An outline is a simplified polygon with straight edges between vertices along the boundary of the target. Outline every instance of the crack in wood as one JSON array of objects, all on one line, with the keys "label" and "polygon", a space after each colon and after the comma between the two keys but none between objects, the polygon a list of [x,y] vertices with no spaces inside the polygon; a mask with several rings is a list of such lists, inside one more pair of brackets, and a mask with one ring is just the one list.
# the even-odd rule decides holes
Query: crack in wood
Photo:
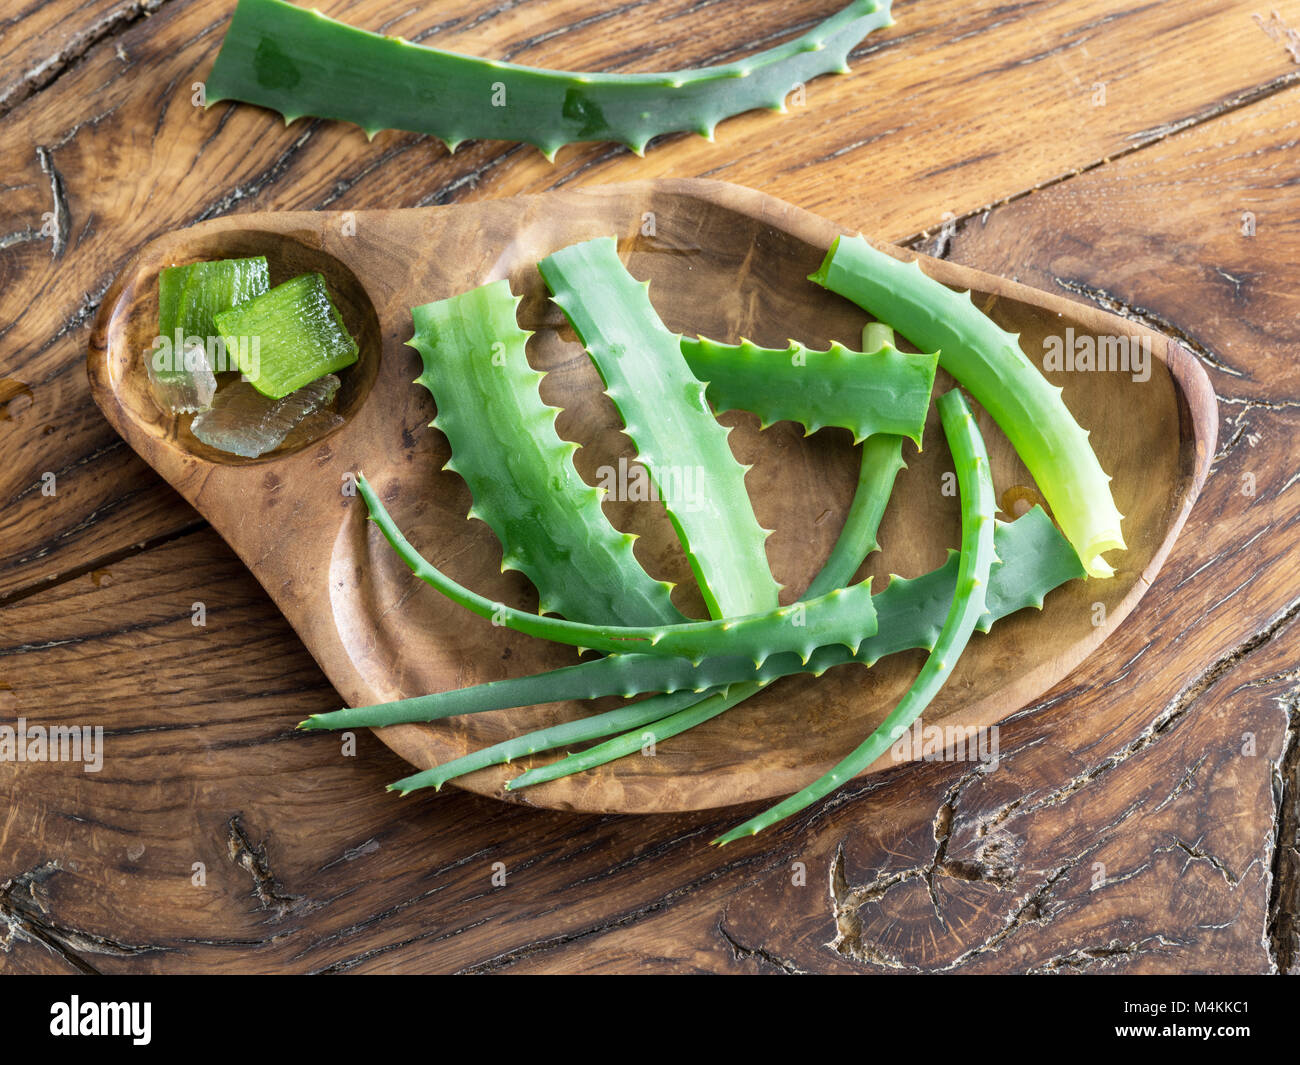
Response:
[{"label": "crack in wood", "polygon": [[1187,348],[1209,367],[1232,377],[1245,377],[1245,373],[1229,365],[1217,356],[1205,345],[1170,320],[1149,309],[1126,302],[1105,290],[1079,281],[1053,276],[1054,283],[1067,291],[1085,298],[1117,316],[1140,324],[1171,337]]},{"label": "crack in wood", "polygon": [[1055,956],[1028,970],[1027,974],[1044,974],[1065,971],[1079,972],[1087,970],[1096,965],[1105,966],[1118,960],[1126,960],[1150,953],[1156,953],[1160,947],[1177,947],[1185,945],[1180,941],[1172,940],[1160,933],[1124,944],[1119,940],[1112,940],[1103,946],[1075,948],[1063,954]]},{"label": "crack in wood", "polygon": [[262,909],[270,911],[272,924],[292,914],[308,911],[315,907],[302,896],[289,893],[274,875],[267,856],[265,842],[255,844],[241,823],[239,813],[231,816],[227,824],[227,849],[230,860],[250,874],[254,883],[253,894]]},{"label": "crack in wood", "polygon": [[1267,915],[1264,939],[1274,969],[1280,973],[1294,973],[1300,960],[1300,688],[1294,688],[1278,700],[1288,719],[1283,746],[1272,772],[1274,815],[1269,865],[1270,881]]},{"label": "crack in wood", "polygon": [[65,250],[70,230],[70,213],[63,178],[54,164],[51,149],[44,146],[36,146],[36,152],[41,169],[49,180],[53,204],[51,218],[53,229],[51,236],[51,250],[52,258],[59,259]]},{"label": "crack in wood", "polygon": [[159,10],[167,0],[137,0],[127,6],[111,12],[76,35],[62,48],[38,62],[32,67],[0,97],[0,119],[31,96],[50,87],[98,45],[121,34],[140,21]]},{"label": "crack in wood", "polygon": [[983,835],[1005,822],[1014,814],[1025,816],[1065,801],[1088,785],[1153,744],[1187,714],[1193,704],[1227,673],[1271,641],[1291,623],[1300,612],[1300,598],[1292,600],[1261,629],[1221,655],[1215,662],[1185,684],[1160,713],[1138,736],[1118,751],[1031,804],[1026,805],[1023,797],[1008,802],[991,815],[981,820],[976,834]]},{"label": "crack in wood", "polygon": [[100,971],[82,955],[89,954],[126,958],[168,951],[166,947],[130,944],[109,937],[60,926],[50,919],[50,907],[44,883],[66,869],[61,860],[54,859],[0,883],[0,950],[8,954],[17,942],[37,943],[84,975],[96,975]]},{"label": "crack in wood", "polygon": [[769,966],[787,975],[810,975],[807,971],[799,968],[795,963],[776,954],[762,947],[750,947],[741,943],[727,927],[724,916],[719,918],[715,929],[730,948],[734,960],[739,961],[750,959]]}]

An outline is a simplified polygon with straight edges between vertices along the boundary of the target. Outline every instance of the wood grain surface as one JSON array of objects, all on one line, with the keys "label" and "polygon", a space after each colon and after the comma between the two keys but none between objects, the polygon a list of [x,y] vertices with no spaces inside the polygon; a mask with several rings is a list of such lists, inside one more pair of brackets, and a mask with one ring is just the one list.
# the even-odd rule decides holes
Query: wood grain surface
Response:
[{"label": "wood grain surface", "polygon": [[[5,971],[960,971],[1291,972],[1300,952],[1298,572],[1300,356],[1300,67],[1264,11],[1241,3],[897,3],[895,25],[858,49],[852,75],[812,82],[805,107],[724,122],[716,144],[670,136],[642,159],[604,146],[567,147],[553,167],[529,149],[473,143],[451,156],[429,139],[304,120],[289,127],[257,108],[193,106],[231,5],[165,0],[156,4],[29,4],[3,25],[6,79],[0,85],[0,496],[0,716],[106,728],[105,765],[0,763],[0,970]],[[663,176],[714,176],[768,191],[845,226],[1102,308],[1176,338],[1207,368],[1224,416],[1207,488],[1154,586],[1110,641],[1002,729],[999,772],[934,762],[869,778],[757,840],[715,851],[706,842],[743,812],[607,817],[524,809],[455,791],[397,801],[381,791],[404,764],[365,732],[350,746],[292,732],[292,723],[339,700],[257,582],[202,520],[134,456],[93,406],[82,366],[91,323],[113,276],[145,241],[201,219],[254,210],[355,210],[466,202],[562,186]],[[720,59],[759,47],[834,10],[831,0],[764,3],[471,2],[424,10],[398,1],[318,4],[356,24],[516,61],[632,70]],[[1300,27],[1300,5],[1280,0],[1279,22]]]}]

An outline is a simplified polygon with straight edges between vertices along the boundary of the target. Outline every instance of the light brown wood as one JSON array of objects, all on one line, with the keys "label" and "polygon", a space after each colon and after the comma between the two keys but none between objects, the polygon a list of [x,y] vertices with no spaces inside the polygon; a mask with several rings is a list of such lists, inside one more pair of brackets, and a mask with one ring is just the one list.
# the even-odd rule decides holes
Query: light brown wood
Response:
[{"label": "light brown wood", "polygon": [[[470,617],[416,582],[367,523],[359,500],[344,491],[350,472],[365,472],[414,543],[463,583],[497,600],[536,606],[521,576],[499,573],[500,547],[483,524],[465,522],[468,500],[458,477],[439,471],[448,456],[441,435],[422,430],[433,414],[426,392],[410,384],[419,367],[408,349],[409,307],[506,276],[525,298],[521,311],[540,367],[553,369],[546,398],[567,411],[561,428],[586,443],[586,467],[621,450],[616,418],[556,308],[548,302],[534,264],[555,249],[600,234],[618,234],[634,275],[651,280],[651,293],[670,329],[777,344],[789,334],[816,345],[857,337],[865,315],[805,280],[838,231],[832,224],[753,191],[718,183],[681,181],[568,192],[456,208],[335,215],[263,215],[211,222],[149,244],[107,293],[90,345],[89,368],[95,397],[125,439],[209,520],[250,566],[350,705],[367,704],[565,664],[572,654]],[[1145,383],[1116,373],[1059,374],[1067,400],[1111,473],[1129,544],[1111,581],[1074,583],[1052,596],[1042,616],[1017,616],[974,643],[926,720],[946,725],[992,725],[1049,688],[1115,629],[1150,585],[1200,488],[1213,450],[1217,417],[1204,372],[1179,346],[1119,318],[940,261],[931,261],[936,278],[966,289],[1032,353],[1068,326],[1081,334],[1147,338],[1159,358]],[[155,332],[158,269],[171,263],[258,253],[271,260],[273,282],[309,268],[324,272],[363,351],[340,396],[346,424],[321,440],[255,461],[223,455],[195,441],[184,418],[163,415],[150,391],[140,362]],[[918,661],[908,654],[874,667],[845,666],[818,680],[792,677],[705,727],[660,745],[655,757],[633,758],[519,794],[520,802],[571,809],[630,812],[700,809],[789,793],[839,760],[886,714],[910,681]],[[829,432],[804,444],[790,426],[759,435],[754,418],[739,415],[732,449],[755,467],[747,480],[760,522],[778,531],[769,544],[770,565],[791,600],[820,564],[842,521],[856,461],[846,439]],[[939,564],[957,540],[956,501],[940,492],[948,456],[933,423],[924,449],[899,481],[872,571],[915,575]],[[420,768],[531,728],[587,712],[582,704],[556,704],[383,730],[383,740]],[[686,581],[687,571],[657,504],[634,504],[616,518],[641,535],[640,556],[655,575]],[[1000,433],[984,418],[998,491],[1032,483]],[[498,795],[515,766],[467,777],[470,789]],[[457,256],[395,256],[392,248],[457,248]],[[639,235],[651,215],[656,235]]]},{"label": "light brown wood", "polygon": [[[59,476],[59,504],[37,508],[34,527],[18,507],[0,516],[0,596],[15,594],[195,526],[193,513],[136,460],[95,411],[79,372],[67,375],[84,350],[92,319],[111,279],[147,240],[214,215],[265,210],[367,210],[463,202],[578,185],[666,176],[710,176],[757,188],[884,240],[899,242],[1030,190],[1042,188],[1300,77],[1284,48],[1260,31],[1245,0],[1120,5],[1114,0],[1068,0],[988,6],[961,0],[898,0],[894,26],[870,37],[852,58],[853,75],[818,79],[807,87],[806,104],[783,116],[759,112],[724,122],[713,145],[691,134],[669,138],[640,159],[608,144],[565,148],[553,166],[532,149],[492,142],[466,143],[453,156],[427,137],[383,132],[372,143],[350,125],[303,120],[286,128],[273,113],[237,104],[197,109],[192,86],[208,72],[234,1],[169,0],[147,17],[118,20],[119,5],[97,0],[68,12],[51,3],[29,3],[6,39],[18,48],[28,26],[33,49],[64,25],[85,53],[5,116],[0,142],[4,216],[0,265],[0,376],[31,387],[34,401],[20,420],[0,423],[0,444],[10,458],[0,473],[0,496],[25,500],[46,471]],[[436,11],[401,0],[319,0],[324,14],[467,52],[549,66],[641,70],[712,61],[753,50],[836,10],[840,1],[632,0],[460,0]],[[45,214],[57,215],[59,240],[41,234]],[[1092,103],[1098,80],[1108,83],[1104,105]],[[106,23],[121,29],[89,46]]]},{"label": "light brown wood", "polygon": [[[1300,966],[1296,820],[1300,807],[1300,536],[1294,440],[1300,435],[1300,157],[1295,148],[1300,68],[1250,17],[1273,9],[1300,28],[1299,2],[1188,2],[896,0],[896,23],[853,59],[854,75],[811,83],[806,108],[724,122],[717,144],[671,138],[640,160],[602,145],[565,149],[553,168],[528,149],[468,143],[452,157],[427,139],[304,121],[286,129],[273,114],[235,104],[199,112],[189,97],[214,55],[234,0],[166,0],[155,13],[84,36],[120,5],[110,0],[24,0],[4,24],[5,77],[24,77],[75,34],[74,59],[0,120],[0,378],[32,391],[0,415],[0,720],[106,726],[106,768],[96,777],[74,763],[0,766],[0,968],[5,972],[897,972],[1277,972]],[[399,800],[381,789],[407,765],[366,732],[349,758],[335,739],[291,731],[289,724],[340,699],[248,570],[181,497],[132,452],[93,404],[84,370],[87,337],[110,281],[148,239],[217,215],[272,210],[356,210],[456,203],[584,183],[709,173],[767,191],[879,238],[912,246],[1170,331],[1201,359],[1221,399],[1221,441],[1205,488],[1154,586],[1107,642],[1002,729],[999,772],[937,762],[874,775],[752,840],[717,851],[706,842],[760,806],[651,817],[609,817],[522,808],[450,789]],[[326,14],[460,48],[532,62],[632,70],[734,57],[837,8],[840,0],[450,0],[433,8],[403,0],[312,0]],[[41,216],[59,206],[68,230],[56,255]],[[43,146],[61,181],[61,204],[35,150]],[[207,628],[190,624],[195,599],[208,604]],[[1258,216],[1256,237],[1241,234],[1241,211]],[[40,494],[45,471],[58,474],[57,496]],[[490,883],[495,861],[509,869],[507,887]],[[1105,106],[1091,104],[1096,80],[1108,83]],[[944,210],[957,215],[952,236],[938,232]],[[206,863],[207,886],[192,884],[194,861]],[[827,890],[837,867],[850,893]]]}]

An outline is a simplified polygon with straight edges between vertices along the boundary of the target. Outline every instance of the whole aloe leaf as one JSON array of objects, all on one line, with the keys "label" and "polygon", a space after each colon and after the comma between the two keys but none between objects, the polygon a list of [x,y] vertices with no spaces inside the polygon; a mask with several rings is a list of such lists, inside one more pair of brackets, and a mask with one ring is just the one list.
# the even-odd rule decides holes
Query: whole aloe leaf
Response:
[{"label": "whole aloe leaf", "polygon": [[710,68],[647,74],[576,73],[542,70],[443,51],[355,28],[279,0],[240,0],[206,85],[208,104],[235,99],[275,109],[289,122],[305,115],[352,121],[372,136],[381,129],[399,129],[435,135],[452,148],[467,138],[533,143],[551,160],[562,145],[583,141],[618,141],[640,154],[653,137],[673,131],[694,131],[710,138],[719,120],[756,108],[783,110],[786,95],[824,72],[847,72],[847,53],[875,28],[891,25],[890,0],[857,0],[795,39],[744,59]]},{"label": "whole aloe leaf", "polygon": [[776,608],[766,612],[707,621],[658,626],[593,625],[531,614],[488,599],[460,585],[430,563],[404,537],[364,476],[358,476],[357,487],[369,510],[370,517],[414,575],[465,609],[524,634],[583,648],[619,652],[632,649],[654,654],[684,657],[696,662],[725,651],[749,656],[757,667],[774,654],[793,651],[804,661],[822,645],[841,644],[852,653],[877,630],[869,579],[848,588],[838,588],[808,603]]},{"label": "whole aloe leaf", "polygon": [[[878,626],[877,634],[863,641],[856,656],[837,646],[819,648],[805,664],[794,654],[773,655],[756,671],[751,660],[739,655],[720,655],[695,665],[685,659],[636,654],[618,654],[527,677],[511,678],[374,706],[350,708],[310,717],[299,726],[306,729],[374,727],[561,701],[653,692],[673,692],[694,699],[711,688],[757,679],[770,679],[800,673],[818,673],[853,660],[869,665],[890,654],[913,649],[932,650],[955,592],[959,563],[954,551],[942,566],[914,578],[893,577],[887,586],[873,596]],[[1035,507],[1012,523],[995,523],[995,547],[999,560],[992,566],[985,612],[975,628],[986,633],[997,620],[1029,607],[1041,609],[1045,595],[1069,581],[1086,576],[1077,555],[1040,506]]]}]

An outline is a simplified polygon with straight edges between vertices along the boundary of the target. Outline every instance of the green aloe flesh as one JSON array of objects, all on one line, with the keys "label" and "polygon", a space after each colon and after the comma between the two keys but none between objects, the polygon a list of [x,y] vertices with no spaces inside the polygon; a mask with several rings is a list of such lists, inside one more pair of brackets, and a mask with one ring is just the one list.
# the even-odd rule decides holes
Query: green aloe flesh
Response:
[{"label": "green aloe flesh", "polygon": [[353,122],[371,135],[383,129],[399,129],[435,135],[452,149],[466,138],[530,142],[551,159],[565,143],[615,140],[641,154],[652,137],[675,131],[694,131],[711,138],[718,121],[755,108],[783,110],[786,94],[824,73],[847,71],[848,52],[874,29],[892,24],[889,0],[857,0],[793,40],[742,60],[703,69],[641,74],[578,73],[542,70],[447,52],[355,28],[279,0],[240,0],[206,85],[208,105],[224,100],[237,100],[275,109],[289,122],[306,115]]},{"label": "green aloe flesh", "polygon": [[955,590],[944,624],[920,672],[900,702],[866,741],[826,774],[802,790],[724,834],[713,842],[723,844],[756,833],[818,801],[870,766],[882,756],[924,710],[946,682],[986,610],[986,596],[995,559],[995,512],[997,508],[987,453],[975,420],[959,390],[953,389],[938,400],[941,421],[954,458],[961,502],[961,545]]},{"label": "green aloe flesh", "polygon": [[1090,576],[1105,577],[1114,573],[1102,554],[1125,546],[1121,530],[1122,517],[1114,504],[1109,482],[1083,430],[1063,402],[1060,389],[1050,384],[1023,352],[1016,336],[1001,329],[964,294],[956,292],[924,274],[917,261],[906,262],[878,250],[860,237],[841,237],[836,240],[812,280],[848,299],[891,326],[920,349],[939,351],[939,363],[991,414],[1026,465]]},{"label": "green aloe flesh", "polygon": [[704,397],[704,386],[692,375],[681,350],[681,336],[666,329],[650,301],[649,284],[636,281],[623,265],[613,237],[602,237],[564,248],[537,264],[553,298],[586,348],[659,495],[679,537],[711,617],[718,618],[762,613],[775,609],[779,588],[767,564],[767,531],[760,527],[745,488],[745,469],[731,452],[727,429],[714,417]]},{"label": "green aloe flesh", "polygon": [[[862,447],[859,481],[846,520],[832,552],[800,600],[806,601],[847,585],[868,554],[879,548],[876,534],[898,473],[904,466],[901,455],[902,436],[880,435],[869,437]],[[703,723],[761,692],[770,680],[740,682],[720,691],[709,691],[700,701],[679,708],[670,693],[644,701],[637,707],[652,722],[646,732],[630,731],[591,749],[525,773],[505,786],[514,790],[593,768],[644,748],[647,741],[656,743]]]},{"label": "green aloe flesh", "polygon": [[[805,665],[796,654],[772,655],[757,672],[750,659],[734,654],[715,655],[696,666],[686,659],[636,654],[617,654],[532,676],[512,678],[373,706],[352,708],[311,716],[299,726],[306,729],[340,729],[436,720],[456,715],[615,695],[630,696],[645,692],[671,692],[692,700],[708,689],[746,681],[765,680],[801,673],[816,673],[853,661],[869,665],[888,655],[914,649],[929,650],[934,646],[955,591],[959,566],[956,552],[941,566],[915,578],[895,577],[873,597],[878,623],[877,635],[864,640],[855,656],[838,646],[819,648]],[[1026,608],[1041,609],[1046,594],[1085,573],[1076,554],[1041,507],[1035,507],[1012,523],[995,522],[995,546],[999,560],[992,568],[985,611],[976,628],[986,633],[996,621]]]},{"label": "green aloe flesh", "polygon": [[374,521],[397,554],[413,573],[459,606],[527,635],[583,648],[613,652],[632,650],[686,658],[696,662],[723,652],[746,655],[758,666],[773,654],[792,651],[805,660],[822,645],[839,644],[854,652],[877,628],[869,581],[836,590],[806,604],[797,604],[747,616],[663,626],[628,626],[594,625],[531,614],[488,599],[461,586],[426,560],[404,537],[366,479],[358,477],[358,488]]},{"label": "green aloe flesh", "polygon": [[[584,754],[582,759],[565,758],[553,775],[566,775],[623,755],[625,747],[637,737],[630,731],[648,723],[656,723],[654,741],[704,722],[760,692],[767,682],[745,682],[703,693],[665,693],[609,713],[562,725],[476,752],[396,783],[392,788],[405,794],[417,787],[440,786],[458,775],[527,754],[623,732],[621,737]],[[833,551],[805,593],[804,601],[847,584],[869,552],[876,549],[876,529],[892,491],[895,477],[903,465],[901,457],[902,437],[882,436],[870,438],[861,450],[862,473],[850,510]],[[520,787],[554,777],[532,777],[526,774],[506,786]]]},{"label": "green aloe flesh", "polygon": [[836,343],[827,351],[811,350],[793,340],[787,349],[766,349],[749,342],[731,346],[703,338],[682,338],[681,347],[692,373],[707,385],[707,394],[716,411],[743,410],[757,414],[764,427],[781,420],[796,421],[810,433],[829,425],[852,431],[856,443],[878,433],[905,436],[920,446],[939,356],[906,354],[889,345],[870,352],[857,352]]},{"label": "green aloe flesh", "polygon": [[503,568],[522,571],[540,591],[539,611],[591,623],[644,625],[669,624],[686,620],[670,601],[671,585],[650,578],[633,556],[633,535],[614,530],[601,509],[601,491],[582,482],[572,462],[577,445],[560,439],[554,427],[559,410],[542,403],[538,385],[544,375],[530,367],[524,351],[530,334],[519,328],[515,315],[519,299],[512,295],[508,281],[500,280],[463,294],[414,308],[414,346],[424,363],[417,381],[433,394],[439,412],[431,424],[447,437],[453,454],[446,467],[464,478],[474,498],[469,517],[484,520],[505,548]]},{"label": "green aloe flesh", "polygon": [[332,301],[322,274],[307,272],[215,316],[217,329],[224,341],[228,355],[239,351],[239,365],[255,389],[270,398],[280,399],[322,376],[344,369],[357,361],[359,350]]},{"label": "green aloe flesh", "polygon": [[198,262],[182,266],[164,268],[159,274],[159,335],[173,339],[179,329],[181,338],[197,337],[201,341],[219,335],[214,316],[270,290],[268,264],[265,257],[246,258]]}]

